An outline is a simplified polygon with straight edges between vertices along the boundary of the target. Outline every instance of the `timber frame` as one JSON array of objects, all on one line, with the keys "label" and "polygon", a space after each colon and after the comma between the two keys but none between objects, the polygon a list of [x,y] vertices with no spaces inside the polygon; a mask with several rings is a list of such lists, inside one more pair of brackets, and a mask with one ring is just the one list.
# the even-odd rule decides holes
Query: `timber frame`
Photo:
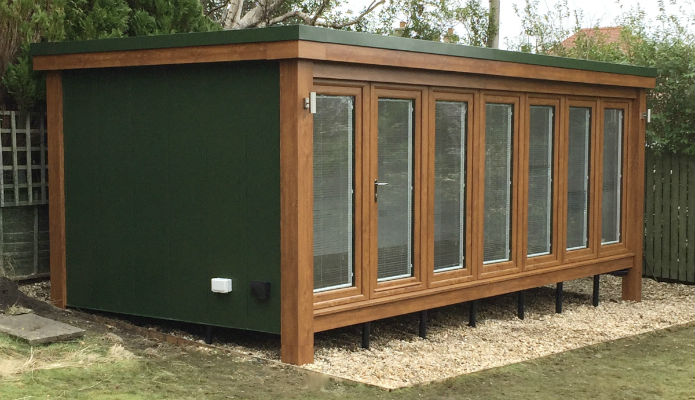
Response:
[{"label": "timber frame", "polygon": [[[645,122],[641,116],[646,110],[645,88],[655,87],[653,74],[638,75],[437,54],[423,54],[411,51],[302,40],[262,42],[34,55],[34,69],[47,72],[48,148],[49,152],[51,300],[60,308],[66,305],[65,206],[61,70],[257,60],[278,61],[280,72],[281,298],[281,353],[283,362],[301,364],[313,362],[313,333],[325,330],[618,270],[629,270],[623,281],[623,299],[639,301],[641,297]],[[313,120],[303,101],[311,92],[353,95],[357,100],[357,151],[371,152],[368,132],[375,129],[372,117],[378,93],[417,98],[418,128],[415,233],[415,276],[399,281],[378,284],[370,257],[376,257],[368,237],[376,217],[368,205],[374,195],[372,186],[356,184],[358,217],[355,253],[355,287],[313,294],[312,155]],[[563,178],[566,172],[567,143],[562,133],[566,131],[568,106],[575,104],[592,107],[592,160],[590,205],[600,204],[601,157],[599,150],[603,108],[608,106],[625,110],[621,242],[603,247],[600,242],[600,213],[593,211],[589,225],[589,245],[583,250],[565,251],[564,225],[566,220]],[[467,156],[467,198],[476,200],[466,205],[466,234],[467,264],[463,270],[436,274],[432,272],[433,242],[434,163],[433,136],[433,104],[436,99],[466,100],[470,106],[469,132],[473,132]],[[482,231],[484,134],[482,123],[486,99],[515,104],[520,111],[515,118],[513,201],[512,255],[509,262],[485,266],[482,261]],[[531,259],[526,258],[526,207],[528,196],[524,176],[528,154],[528,105],[554,105],[558,111],[555,134],[553,194],[553,233],[551,254]],[[355,166],[357,175],[370,175],[368,156]]]}]

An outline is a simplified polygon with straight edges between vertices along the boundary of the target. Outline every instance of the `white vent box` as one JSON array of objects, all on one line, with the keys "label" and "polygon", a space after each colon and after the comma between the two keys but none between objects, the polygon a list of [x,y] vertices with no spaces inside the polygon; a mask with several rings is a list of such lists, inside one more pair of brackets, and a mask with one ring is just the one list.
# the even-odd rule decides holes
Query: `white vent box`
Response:
[{"label": "white vent box", "polygon": [[211,278],[211,291],[217,293],[227,293],[232,292],[232,279],[224,278]]}]

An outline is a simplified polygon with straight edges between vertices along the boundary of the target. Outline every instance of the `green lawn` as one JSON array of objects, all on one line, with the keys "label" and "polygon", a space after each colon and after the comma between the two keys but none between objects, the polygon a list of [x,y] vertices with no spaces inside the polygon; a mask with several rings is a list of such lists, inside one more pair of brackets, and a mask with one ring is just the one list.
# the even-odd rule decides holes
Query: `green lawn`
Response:
[{"label": "green lawn", "polygon": [[[0,378],[0,399],[32,398],[103,399],[172,399],[176,398],[243,399],[392,399],[420,399],[424,398],[455,399],[695,399],[695,323],[685,326],[646,334],[576,350],[531,361],[467,375],[432,384],[389,392],[375,388],[347,382],[337,382],[319,375],[299,372],[293,368],[257,361],[241,361],[227,354],[168,346],[129,348],[137,357],[129,358],[129,353],[109,351],[113,343],[98,335],[90,335],[83,341],[34,349],[33,358],[36,368],[25,368],[22,374]],[[10,359],[28,359],[32,355],[30,347],[0,334],[0,370]],[[50,369],[39,368],[61,360],[63,354],[67,366]]]}]

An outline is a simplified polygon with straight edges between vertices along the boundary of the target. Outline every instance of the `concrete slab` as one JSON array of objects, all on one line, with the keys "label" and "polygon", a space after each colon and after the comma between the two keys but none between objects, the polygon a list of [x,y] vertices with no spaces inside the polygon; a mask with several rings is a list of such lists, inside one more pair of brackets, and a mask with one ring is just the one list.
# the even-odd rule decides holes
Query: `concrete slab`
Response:
[{"label": "concrete slab", "polygon": [[0,332],[25,340],[32,345],[49,343],[77,338],[84,336],[84,330],[67,324],[39,316],[32,313],[31,314],[11,315],[0,315]]}]

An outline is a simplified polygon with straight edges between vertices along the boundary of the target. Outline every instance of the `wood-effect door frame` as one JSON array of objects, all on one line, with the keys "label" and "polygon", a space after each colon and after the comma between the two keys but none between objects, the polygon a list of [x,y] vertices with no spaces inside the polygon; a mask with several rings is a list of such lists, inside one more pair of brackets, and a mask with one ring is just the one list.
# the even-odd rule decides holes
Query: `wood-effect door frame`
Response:
[{"label": "wood-effect door frame", "polygon": [[[525,115],[525,126],[522,132],[521,140],[523,144],[522,179],[521,183],[523,193],[520,210],[522,214],[521,241],[522,259],[524,264],[523,269],[528,270],[539,268],[545,268],[562,263],[562,256],[564,252],[559,250],[565,226],[564,221],[560,218],[562,206],[562,198],[561,194],[562,187],[560,154],[564,144],[562,132],[565,117],[562,107],[563,98],[559,96],[552,96],[536,94],[527,94],[526,98]],[[529,194],[530,110],[531,106],[550,106],[554,108],[552,163],[552,184],[551,236],[551,254],[528,257],[528,222]]]},{"label": "wood-effect door frame", "polygon": [[630,102],[613,100],[609,101],[601,100],[599,104],[599,128],[600,132],[598,140],[599,141],[598,160],[598,187],[602,189],[597,192],[598,200],[598,204],[602,205],[603,183],[603,176],[605,124],[605,109],[616,109],[623,110],[623,121],[621,143],[621,179],[620,186],[621,190],[620,207],[621,212],[620,219],[620,237],[617,243],[602,244],[602,208],[600,211],[601,216],[598,220],[597,232],[599,233],[599,243],[598,256],[610,255],[627,251],[626,241],[627,225],[626,217],[628,190],[626,177],[631,173],[628,169],[628,160],[629,156],[628,147],[630,143],[630,137],[628,136],[631,126],[631,107]]},{"label": "wood-effect door frame", "polygon": [[[598,247],[600,240],[600,233],[596,230],[600,216],[597,210],[599,205],[597,195],[597,180],[598,170],[597,166],[598,138],[598,98],[589,99],[585,98],[567,98],[563,107],[564,118],[561,159],[565,161],[561,164],[562,178],[564,182],[561,202],[562,208],[562,219],[565,223],[565,229],[562,234],[563,238],[562,248],[563,254],[563,262],[580,261],[596,258],[598,254]],[[567,250],[567,242],[568,188],[567,181],[569,170],[568,162],[569,158],[569,131],[570,123],[569,112],[571,107],[589,108],[591,116],[589,138],[589,151],[588,170],[589,181],[587,199],[587,246],[583,248]]]},{"label": "wood-effect door frame", "polygon": [[[473,172],[475,170],[473,144],[476,137],[475,133],[476,105],[477,94],[473,91],[455,90],[440,88],[429,88],[429,119],[427,141],[428,145],[429,161],[427,168],[427,206],[426,217],[428,221],[427,226],[427,236],[426,243],[428,256],[425,263],[426,269],[429,276],[429,287],[445,286],[474,279],[477,273],[477,264],[471,261],[475,259],[473,252],[472,209],[470,204],[474,196],[474,185],[471,184]],[[464,240],[464,264],[462,269],[438,272],[434,272],[434,231],[435,221],[434,217],[435,185],[436,101],[453,101],[467,103],[465,163],[465,178],[464,211],[465,215]]]},{"label": "wood-effect door frame", "polygon": [[427,178],[423,165],[427,165],[427,154],[423,145],[424,132],[427,132],[428,108],[423,106],[428,100],[428,91],[425,87],[394,85],[371,84],[370,130],[369,134],[370,150],[369,156],[370,162],[369,176],[366,182],[374,182],[379,179],[378,170],[378,110],[380,98],[387,98],[413,100],[413,133],[414,137],[413,156],[413,180],[412,199],[413,203],[412,230],[412,251],[413,273],[411,277],[378,282],[378,203],[375,199],[374,192],[374,185],[371,186],[371,193],[372,205],[370,215],[370,272],[371,298],[376,298],[414,291],[421,290],[427,287],[428,274],[424,270],[423,266],[427,257],[426,247],[425,243],[427,222],[421,212],[423,204],[427,204],[426,192],[422,189]]},{"label": "wood-effect door frame", "polygon": [[364,83],[356,82],[315,82],[312,91],[320,95],[350,96],[354,98],[354,133],[353,180],[354,198],[353,229],[354,234],[353,251],[353,261],[354,283],[352,287],[313,293],[314,309],[367,299],[370,293],[369,252],[370,237],[369,233],[370,209],[370,187],[365,179],[369,169],[369,159],[363,155],[369,154],[369,141],[367,135],[369,128],[369,116],[370,86]]},{"label": "wood-effect door frame", "polygon": [[[473,213],[473,226],[474,234],[472,238],[474,248],[473,252],[476,256],[477,278],[483,278],[516,273],[521,271],[522,253],[521,249],[520,228],[522,223],[522,213],[518,212],[521,199],[523,193],[520,182],[523,162],[521,154],[520,129],[525,123],[524,119],[525,115],[522,111],[526,108],[524,96],[517,92],[497,92],[483,91],[478,98],[477,114],[479,123],[477,124],[475,144],[476,153],[473,157],[473,161],[477,168],[472,184],[477,188],[473,205],[475,209]],[[511,172],[510,231],[510,247],[509,260],[500,262],[485,264],[484,259],[484,223],[485,201],[485,183],[486,107],[487,103],[494,104],[513,104],[512,148],[511,153]]]}]

